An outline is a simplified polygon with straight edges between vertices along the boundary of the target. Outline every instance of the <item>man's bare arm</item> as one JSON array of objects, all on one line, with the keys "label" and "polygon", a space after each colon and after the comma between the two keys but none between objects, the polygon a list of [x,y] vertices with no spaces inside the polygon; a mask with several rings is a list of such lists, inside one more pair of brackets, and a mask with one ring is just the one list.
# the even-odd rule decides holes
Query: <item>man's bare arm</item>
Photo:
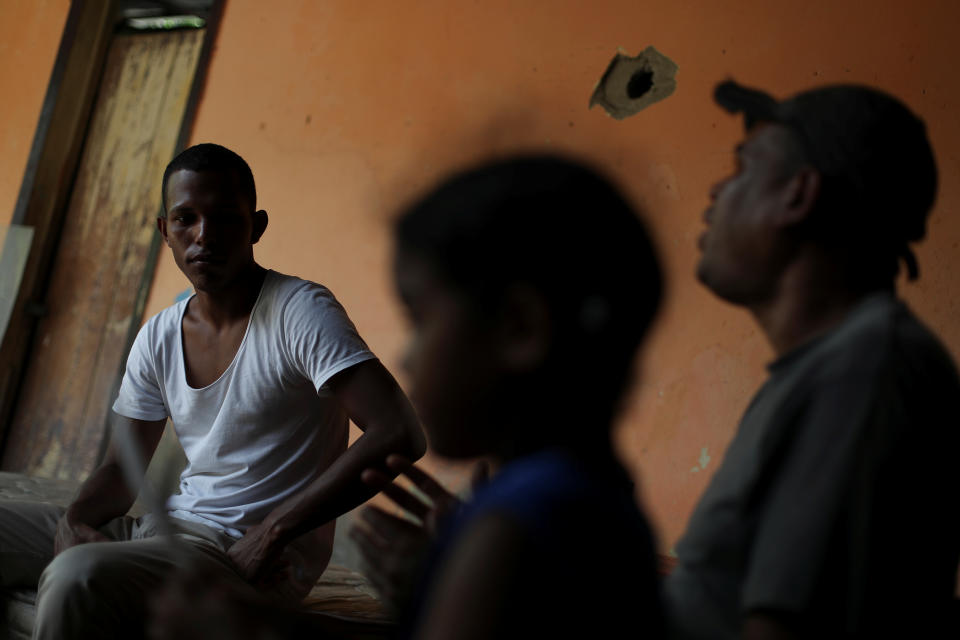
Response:
[{"label": "man's bare arm", "polygon": [[328,522],[372,497],[378,491],[361,481],[361,473],[368,468],[380,469],[392,476],[396,474],[384,465],[388,454],[396,453],[415,460],[421,457],[426,449],[425,437],[413,409],[399,385],[379,361],[369,359],[338,374],[330,381],[330,385],[348,415],[363,432],[359,439],[307,488],[285,501],[270,513],[262,523],[249,529],[244,537],[231,547],[229,556],[249,580],[255,580],[293,539]]},{"label": "man's bare arm", "polygon": [[55,553],[58,554],[68,548],[82,543],[108,540],[96,530],[112,519],[126,514],[136,498],[137,488],[129,489],[121,464],[115,432],[122,429],[129,432],[139,447],[143,460],[149,461],[157,446],[167,420],[151,421],[136,420],[112,414],[113,426],[110,443],[103,462],[81,486],[77,496],[69,506],[59,522],[55,542]]}]

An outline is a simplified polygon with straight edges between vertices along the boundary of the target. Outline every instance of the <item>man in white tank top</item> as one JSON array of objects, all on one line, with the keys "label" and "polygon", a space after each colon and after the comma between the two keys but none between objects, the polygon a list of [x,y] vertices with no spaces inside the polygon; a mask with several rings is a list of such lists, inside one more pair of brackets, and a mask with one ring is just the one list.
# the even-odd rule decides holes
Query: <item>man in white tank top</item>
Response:
[{"label": "man in white tank top", "polygon": [[[359,478],[363,468],[382,467],[388,453],[400,451],[419,458],[426,446],[416,415],[394,379],[369,350],[332,294],[323,286],[264,269],[254,261],[252,248],[267,228],[267,212],[257,209],[252,172],[241,157],[219,145],[201,144],[184,151],[169,164],[163,178],[164,215],[157,225],[177,264],[197,293],[148,320],[134,342],[114,410],[115,428],[130,433],[149,459],[170,417],[189,461],[180,478],[180,492],[170,498],[166,508],[181,543],[176,549],[157,536],[157,517],[151,514],[136,520],[125,515],[136,497],[125,482],[116,441],[66,511],[51,505],[0,504],[0,536],[0,586],[39,586],[35,638],[101,637],[142,631],[147,594],[186,558],[197,568],[215,573],[247,590],[251,585],[271,596],[297,601],[307,594],[330,560],[336,517],[373,495]],[[365,433],[347,448],[348,418]]]}]

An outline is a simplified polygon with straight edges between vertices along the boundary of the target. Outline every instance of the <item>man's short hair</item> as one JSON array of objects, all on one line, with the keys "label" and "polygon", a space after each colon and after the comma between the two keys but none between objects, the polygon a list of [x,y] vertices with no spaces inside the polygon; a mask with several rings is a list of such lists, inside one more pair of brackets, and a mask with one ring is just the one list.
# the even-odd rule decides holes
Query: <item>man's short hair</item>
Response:
[{"label": "man's short hair", "polygon": [[855,85],[826,86],[802,92],[784,101],[778,101],[767,93],[728,81],[717,86],[714,99],[731,113],[743,112],[747,129],[759,122],[779,123],[794,132],[802,150],[803,160],[818,170],[822,177],[821,197],[812,222],[816,240],[853,250],[868,263],[864,268],[875,270],[879,260],[890,267],[889,277],[896,275],[900,259],[905,263],[911,280],[918,276],[916,260],[908,245],[924,238],[926,222],[936,197],[937,168],[924,123],[896,98],[873,88]]},{"label": "man's short hair", "polygon": [[163,174],[162,185],[163,215],[167,214],[166,190],[170,176],[177,171],[181,170],[217,172],[229,172],[234,174],[244,195],[248,198],[252,210],[256,210],[256,189],[252,172],[248,164],[241,156],[229,149],[220,145],[212,143],[201,143],[185,149],[170,161]]}]

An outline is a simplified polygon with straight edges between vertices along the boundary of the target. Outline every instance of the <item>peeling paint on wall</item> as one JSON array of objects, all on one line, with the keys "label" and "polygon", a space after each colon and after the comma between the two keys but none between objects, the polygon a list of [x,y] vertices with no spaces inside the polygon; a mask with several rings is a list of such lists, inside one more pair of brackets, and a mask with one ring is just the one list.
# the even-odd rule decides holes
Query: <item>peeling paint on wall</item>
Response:
[{"label": "peeling paint on wall", "polygon": [[601,105],[614,119],[623,119],[635,114],[649,106],[672,95],[676,87],[675,76],[679,66],[652,46],[648,47],[634,58],[619,52],[613,58],[594,90],[589,103],[591,108],[596,104]]},{"label": "peeling paint on wall", "polygon": [[705,469],[711,460],[711,457],[708,452],[708,447],[702,447],[701,450],[700,455],[697,461],[698,464],[691,468],[690,473],[696,473],[701,470]]},{"label": "peeling paint on wall", "polygon": [[708,453],[708,447],[702,447],[700,456],[698,460],[701,469],[705,469],[711,459],[710,455]]}]

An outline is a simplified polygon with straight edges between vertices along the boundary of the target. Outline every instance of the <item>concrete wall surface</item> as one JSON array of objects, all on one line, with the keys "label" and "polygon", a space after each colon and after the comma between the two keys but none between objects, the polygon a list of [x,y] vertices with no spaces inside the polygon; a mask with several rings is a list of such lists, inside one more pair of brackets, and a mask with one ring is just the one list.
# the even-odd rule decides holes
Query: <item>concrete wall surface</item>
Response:
[{"label": "concrete wall surface", "polygon": [[38,120],[70,4],[70,0],[0,0],[0,101],[0,195],[0,224],[8,224],[12,217]]},{"label": "concrete wall surface", "polygon": [[[941,189],[926,241],[918,247],[922,280],[901,286],[903,295],[956,355],[960,355],[960,324],[955,320],[960,280],[950,274],[958,265],[960,186],[960,88],[954,77],[960,4],[947,0],[858,2],[826,0],[786,3],[757,0],[638,2],[634,0],[421,0],[417,2],[314,0],[228,0],[191,142],[213,141],[233,148],[248,160],[258,181],[259,205],[270,213],[270,226],[255,252],[260,264],[327,284],[338,296],[373,349],[402,382],[399,362],[406,329],[390,284],[389,220],[400,204],[450,170],[483,157],[518,150],[552,150],[584,157],[605,169],[642,208],[659,243],[669,280],[669,296],[642,362],[642,372],[616,435],[621,453],[639,481],[644,502],[659,531],[663,550],[670,549],[719,460],[750,397],[763,379],[772,351],[748,315],[713,298],[692,277],[709,186],[731,169],[742,122],[715,107],[710,96],[717,82],[732,77],[782,96],[823,83],[850,82],[873,84],[901,97],[926,120],[940,165]],[[627,119],[615,120],[587,102],[609,62],[619,50],[633,56],[651,44],[678,65],[676,93]],[[170,304],[190,286],[166,253],[162,254],[147,309],[150,315]],[[29,126],[36,118],[42,84],[30,87],[30,102],[11,113]],[[465,482],[462,468],[432,459],[428,465],[455,487]],[[11,72],[5,56],[0,81],[4,93],[30,79]],[[0,205],[7,201],[10,170],[0,169]],[[49,70],[51,55],[46,49],[35,63],[35,74]],[[28,2],[4,0],[0,8],[27,13]],[[4,129],[0,145],[23,144]],[[0,35],[14,31],[4,16],[0,21]],[[38,3],[56,9],[66,2]]]}]

